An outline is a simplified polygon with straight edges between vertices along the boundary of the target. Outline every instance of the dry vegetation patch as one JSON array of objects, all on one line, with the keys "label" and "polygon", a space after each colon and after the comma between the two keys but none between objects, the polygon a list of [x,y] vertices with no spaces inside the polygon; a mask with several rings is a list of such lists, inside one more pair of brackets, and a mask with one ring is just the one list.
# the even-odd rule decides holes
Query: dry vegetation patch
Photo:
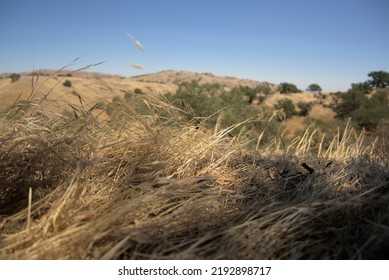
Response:
[{"label": "dry vegetation patch", "polygon": [[41,114],[37,108],[12,118],[6,114],[1,117],[0,142],[0,257],[7,259],[270,259],[365,259],[388,258],[389,234],[389,173],[387,165],[372,153],[371,146],[362,146],[361,138],[354,138],[352,131],[347,130],[336,136],[328,150],[320,150],[315,156],[311,154],[311,131],[294,141],[286,150],[280,150],[276,142],[254,149],[238,137],[232,138],[227,134],[233,127],[211,133],[200,124],[195,126],[177,117],[178,110],[156,97],[144,95],[148,105],[166,113],[162,119],[159,115],[144,116],[128,111],[107,121],[100,121],[80,107],[77,117]]}]

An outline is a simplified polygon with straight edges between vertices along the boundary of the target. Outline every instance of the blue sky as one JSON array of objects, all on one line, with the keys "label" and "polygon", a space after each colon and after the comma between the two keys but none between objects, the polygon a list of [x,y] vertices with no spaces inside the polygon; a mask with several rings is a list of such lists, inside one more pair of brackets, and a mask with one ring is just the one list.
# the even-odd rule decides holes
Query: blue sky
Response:
[{"label": "blue sky", "polygon": [[[213,73],[276,83],[285,82],[294,83],[303,90],[311,83],[319,83],[325,91],[345,90],[354,82],[368,80],[367,73],[374,70],[389,70],[389,0],[253,0],[175,0],[153,1],[149,0],[125,1],[84,1],[80,0],[54,1],[0,0],[0,72],[20,72],[35,69],[58,69],[82,55],[75,68],[102,61],[106,62],[91,70],[130,76],[170,69]],[[145,51],[141,53],[127,36],[127,31],[143,44]],[[145,65],[145,69],[140,70],[130,67],[130,63]]]}]

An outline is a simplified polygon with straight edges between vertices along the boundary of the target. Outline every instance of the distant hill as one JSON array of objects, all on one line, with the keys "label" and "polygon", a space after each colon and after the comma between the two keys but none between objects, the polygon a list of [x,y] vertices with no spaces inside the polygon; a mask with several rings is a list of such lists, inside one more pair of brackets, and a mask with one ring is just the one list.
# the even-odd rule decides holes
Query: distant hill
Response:
[{"label": "distant hill", "polygon": [[[166,84],[155,82],[147,83],[139,82],[134,79],[120,76],[94,72],[81,71],[77,72],[69,71],[62,71],[58,73],[54,70],[36,70],[38,71],[21,73],[20,79],[13,83],[9,77],[10,73],[4,73],[0,74],[0,109],[6,108],[12,105],[19,96],[19,100],[27,100],[32,92],[35,92],[35,101],[50,92],[49,100],[56,100],[55,104],[56,108],[52,108],[54,103],[48,106],[56,111],[60,111],[69,104],[78,104],[79,98],[73,93],[76,92],[84,99],[86,104],[93,106],[94,103],[102,101],[111,101],[114,96],[123,96],[124,92],[128,91],[132,91],[137,88],[141,90],[145,93],[161,93],[174,92],[177,86],[173,84]],[[63,86],[64,80],[70,80],[72,87],[67,87]]]},{"label": "distant hill", "polygon": [[[183,71],[175,71],[171,70],[131,77],[125,77],[121,76],[95,72],[66,70],[60,71],[54,70],[43,69],[32,72],[23,72],[20,79],[13,83],[8,77],[11,73],[0,73],[0,109],[10,107],[20,94],[20,100],[27,99],[32,91],[36,92],[37,99],[50,92],[51,100],[56,100],[62,96],[62,104],[79,102],[78,97],[71,93],[76,90],[89,104],[103,100],[111,100],[113,96],[122,96],[123,92],[138,89],[145,93],[153,94],[174,92],[179,84],[186,81],[196,81],[200,83],[218,83],[228,88],[243,86],[254,87],[263,83],[258,81],[229,77],[219,76],[209,73],[198,73]],[[61,84],[67,79],[71,81],[72,87],[65,87]],[[266,83],[275,89],[276,85]],[[58,110],[63,106],[58,106]],[[33,89],[32,84],[35,84]]]},{"label": "distant hill", "polygon": [[277,85],[265,82],[262,82],[254,80],[244,79],[233,77],[224,76],[220,76],[210,73],[200,73],[184,71],[167,70],[160,72],[131,77],[131,79],[138,81],[145,82],[155,82],[169,84],[175,84],[177,85],[183,82],[196,81],[201,84],[210,83],[218,83],[227,87],[230,88],[241,86],[255,87],[262,84],[266,84],[274,88],[278,86]]},{"label": "distant hill", "polygon": [[[122,76],[96,72],[83,71],[63,70],[61,71],[49,69],[41,69],[39,70],[24,72],[19,73],[20,75],[25,76],[38,76],[38,75],[43,77],[48,76],[70,76],[74,77],[90,79],[111,78],[119,78]],[[5,78],[6,78],[12,73],[10,72],[3,72],[5,73],[0,73],[0,79]]]},{"label": "distant hill", "polygon": [[[64,70],[61,71],[48,69],[40,69],[40,70],[18,73],[24,76],[37,76],[46,77],[50,76],[61,77],[67,77],[65,76],[88,79],[129,79],[133,81],[149,83],[154,83],[173,84],[177,85],[183,82],[196,81],[201,84],[210,83],[218,83],[229,88],[240,86],[245,86],[254,87],[262,84],[266,84],[276,89],[277,85],[266,82],[261,82],[261,81],[225,76],[221,76],[210,73],[201,73],[185,71],[168,70],[141,75],[126,77],[118,75],[109,74],[98,72]],[[0,78],[6,78],[12,73],[7,72],[5,73],[0,73]]]},{"label": "distant hill", "polygon": [[[21,78],[17,81],[12,83],[11,79],[7,78],[11,73],[0,73],[0,110],[9,107],[17,100],[27,100],[33,91],[34,97],[31,103],[36,103],[49,93],[46,99],[53,102],[48,102],[45,109],[55,112],[60,112],[69,108],[69,104],[80,105],[80,95],[84,108],[90,108],[98,102],[110,102],[114,96],[123,97],[125,92],[139,90],[146,94],[165,94],[169,92],[175,92],[180,83],[185,82],[196,81],[200,84],[211,83],[219,83],[227,89],[242,86],[255,87],[259,85],[268,85],[273,91],[277,93],[277,85],[265,82],[215,75],[211,73],[199,73],[184,71],[167,70],[154,73],[130,77],[95,72],[81,71],[59,71],[47,69],[21,73]],[[261,104],[272,108],[281,99],[290,98],[296,106],[300,102],[315,102],[314,109],[310,111],[309,118],[327,121],[334,118],[335,114],[330,108],[316,103],[315,95],[311,93],[283,94],[276,93],[267,97]],[[305,117],[296,116],[284,122],[292,134],[296,130],[305,128]],[[62,84],[66,80],[71,81],[71,87],[67,87]],[[330,100],[325,103],[329,104]]]}]

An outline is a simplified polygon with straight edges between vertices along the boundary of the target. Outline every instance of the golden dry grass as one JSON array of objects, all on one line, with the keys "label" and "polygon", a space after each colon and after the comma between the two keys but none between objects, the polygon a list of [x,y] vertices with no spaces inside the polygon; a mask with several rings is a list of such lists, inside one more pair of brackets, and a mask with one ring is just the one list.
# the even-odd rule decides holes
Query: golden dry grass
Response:
[{"label": "golden dry grass", "polygon": [[240,126],[209,131],[199,124],[194,125],[181,121],[180,112],[160,97],[144,94],[143,99],[155,113],[147,116],[137,114],[125,106],[109,120],[101,121],[80,105],[72,109],[77,111],[77,118],[43,112],[38,105],[20,115],[10,116],[10,112],[3,114],[0,119],[0,257],[4,259],[365,259],[388,258],[389,234],[389,172],[387,162],[373,152],[374,145],[363,145],[363,138],[348,127],[336,135],[327,150],[312,140],[316,130],[310,127],[304,135],[292,141],[287,148],[281,150],[278,139],[266,146],[259,143],[256,149],[240,138],[230,138],[228,132]]},{"label": "golden dry grass", "polygon": [[[47,76],[41,76],[37,79],[35,76],[22,75],[20,79],[12,84],[11,79],[0,79],[0,110],[7,108],[12,105],[19,96],[19,100],[27,100],[32,92],[32,83],[34,83],[34,100],[30,100],[35,103],[50,91],[50,97],[47,102],[45,110],[50,110],[58,113],[69,107],[68,104],[79,105],[79,99],[75,93],[80,94],[85,102],[84,105],[91,107],[97,102],[106,102],[111,100],[115,96],[122,96],[124,91],[133,91],[137,88],[146,93],[161,93],[174,92],[177,86],[172,84],[163,84],[155,82],[148,83],[136,81],[135,79],[105,76],[95,73],[91,73],[87,76],[88,72],[81,72],[73,73],[74,77],[58,77],[52,72],[45,72]],[[72,83],[72,87],[65,87],[61,84],[67,79]]]},{"label": "golden dry grass", "polygon": [[[78,99],[71,94],[73,91],[77,91],[85,100],[89,105],[101,101],[111,100],[115,96],[122,96],[124,91],[133,91],[139,88],[143,93],[154,94],[164,94],[170,92],[175,92],[179,83],[184,82],[197,81],[201,84],[208,83],[219,83],[230,89],[239,86],[248,86],[253,87],[261,84],[261,82],[231,77],[218,76],[211,74],[180,71],[166,71],[127,78],[99,73],[83,71],[71,71],[64,69],[60,71],[50,70],[39,70],[38,72],[44,75],[38,78],[24,73],[17,82],[12,83],[10,79],[5,78],[0,80],[0,110],[11,106],[21,92],[20,100],[27,99],[31,92],[32,79],[35,85],[36,93],[35,97],[41,97],[51,91],[55,87],[55,91],[51,94],[51,100],[57,100],[57,102],[48,104],[53,111],[60,112],[70,103],[74,105],[78,104]],[[72,88],[64,87],[61,85],[65,79],[70,80],[72,84]],[[72,74],[72,77],[66,77],[66,74]],[[276,85],[269,85],[274,89]]]}]

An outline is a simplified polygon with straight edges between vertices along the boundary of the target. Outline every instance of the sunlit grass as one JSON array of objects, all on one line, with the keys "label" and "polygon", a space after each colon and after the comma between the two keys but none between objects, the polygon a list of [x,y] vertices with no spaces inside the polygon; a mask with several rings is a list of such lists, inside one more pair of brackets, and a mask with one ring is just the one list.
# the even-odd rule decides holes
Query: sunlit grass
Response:
[{"label": "sunlit grass", "polygon": [[257,134],[257,139],[249,139],[239,132],[243,125],[252,119],[227,127],[222,126],[223,113],[218,111],[215,126],[211,129],[206,126],[206,118],[189,120],[182,117],[186,112],[177,108],[164,97],[144,94],[137,96],[148,109],[141,113],[131,104],[117,100],[112,102],[112,113],[109,119],[103,121],[92,114],[94,107],[86,108],[80,95],[80,106],[72,104],[67,114],[49,114],[43,109],[46,103],[34,98],[35,88],[28,99],[34,106],[4,111],[0,118],[0,256],[5,259],[250,259],[364,259],[387,258],[389,213],[388,209],[389,171],[383,157],[376,153],[374,140],[369,144],[349,124],[333,136],[328,147],[324,147],[323,141],[316,141],[317,128],[310,126],[304,133],[285,144],[280,137],[264,143],[262,137],[268,128],[265,124]]}]

